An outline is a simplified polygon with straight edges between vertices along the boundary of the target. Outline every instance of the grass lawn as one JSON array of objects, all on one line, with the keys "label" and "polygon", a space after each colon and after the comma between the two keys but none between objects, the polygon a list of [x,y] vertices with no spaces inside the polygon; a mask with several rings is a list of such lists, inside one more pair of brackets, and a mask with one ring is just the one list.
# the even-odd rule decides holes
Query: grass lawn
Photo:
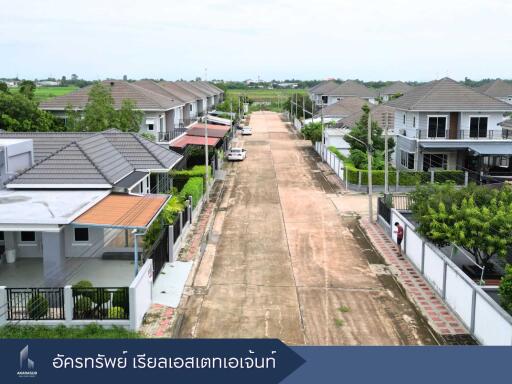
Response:
[{"label": "grass lawn", "polygon": [[270,101],[270,99],[275,99],[279,96],[283,99],[294,93],[306,93],[306,89],[262,89],[253,88],[249,89],[231,89],[227,90],[227,97],[238,97],[239,95],[243,95],[247,96],[255,101]]},{"label": "grass lawn", "polygon": [[[67,86],[63,87],[37,87],[35,91],[35,100],[40,101],[58,96],[64,95],[78,89],[77,87],[73,86]],[[18,92],[18,88],[11,88],[10,91],[13,92]]]},{"label": "grass lawn", "polygon": [[140,337],[138,333],[119,327],[105,328],[95,324],[91,324],[84,327],[67,327],[60,325],[56,327],[34,326],[21,326],[9,325],[0,327],[0,339],[19,339],[23,338],[36,339],[42,338],[55,339],[67,339],[82,338],[103,339],[138,338]]}]

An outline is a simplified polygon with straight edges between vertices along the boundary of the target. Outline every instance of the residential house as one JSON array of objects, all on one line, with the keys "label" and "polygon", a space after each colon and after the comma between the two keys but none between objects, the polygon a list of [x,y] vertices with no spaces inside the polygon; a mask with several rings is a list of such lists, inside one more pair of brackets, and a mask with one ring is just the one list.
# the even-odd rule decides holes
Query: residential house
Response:
[{"label": "residential house", "polygon": [[346,97],[332,104],[328,105],[321,109],[321,111],[317,112],[316,117],[322,116],[329,119],[336,119],[338,120],[353,114],[361,111],[362,107],[369,104],[367,100],[357,97]]},{"label": "residential house", "polygon": [[333,88],[330,84],[328,88],[322,88],[315,91],[317,101],[323,106],[333,104],[347,97],[358,97],[366,100],[371,103],[376,103],[376,99],[378,95],[376,91],[367,87],[363,84],[352,80],[348,80]]},{"label": "residential house", "polygon": [[406,83],[401,81],[396,81],[389,85],[382,88],[378,90],[379,96],[384,103],[394,97],[405,94],[413,88],[413,87]]},{"label": "residential house", "polygon": [[496,98],[507,103],[512,104],[512,84],[499,79],[496,80],[481,86],[477,88],[478,91],[489,96]]},{"label": "residential house", "polygon": [[450,169],[465,169],[474,177],[480,179],[482,175],[512,175],[510,164],[510,156],[512,156],[512,140],[504,132],[501,124],[512,110],[512,105],[483,94],[448,78],[444,78],[414,88],[403,96],[387,103],[388,106],[395,108],[394,130],[397,135],[396,152],[396,164],[398,168],[413,170]]},{"label": "residential house", "polygon": [[326,92],[328,92],[338,87],[340,84],[333,80],[329,80],[320,83],[310,88],[308,91],[310,98],[317,105],[322,105],[322,95]]},{"label": "residential house", "polygon": [[3,180],[0,189],[0,230],[4,243],[5,255],[0,258],[0,282],[13,287],[61,286],[84,278],[99,286],[127,286],[133,278],[138,258],[136,237],[148,229],[170,197],[167,193],[172,187],[167,173],[181,161],[182,156],[134,133],[127,133],[112,129],[104,132],[26,132],[20,133],[0,132],[0,141],[6,162]]}]

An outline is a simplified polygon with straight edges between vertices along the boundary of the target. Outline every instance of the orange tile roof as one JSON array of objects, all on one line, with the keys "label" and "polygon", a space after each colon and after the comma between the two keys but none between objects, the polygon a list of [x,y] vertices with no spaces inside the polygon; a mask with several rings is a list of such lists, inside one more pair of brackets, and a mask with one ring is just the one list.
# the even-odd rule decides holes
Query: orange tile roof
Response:
[{"label": "orange tile roof", "polygon": [[91,225],[121,228],[147,228],[152,220],[159,211],[166,203],[169,197],[166,195],[148,195],[138,196],[123,194],[110,194],[81,215],[74,221],[74,224],[85,225]]},{"label": "orange tile roof", "polygon": [[[185,135],[181,137],[174,140],[169,143],[170,147],[175,148],[183,148],[189,145],[203,145],[204,147],[205,142],[205,138],[200,136],[193,136]],[[220,140],[220,138],[208,137],[208,146],[216,146]]]}]

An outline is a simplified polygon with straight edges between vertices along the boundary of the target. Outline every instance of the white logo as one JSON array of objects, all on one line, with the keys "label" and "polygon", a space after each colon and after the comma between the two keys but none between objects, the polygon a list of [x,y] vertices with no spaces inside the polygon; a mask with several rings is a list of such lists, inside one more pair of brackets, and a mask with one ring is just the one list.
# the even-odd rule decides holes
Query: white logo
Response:
[{"label": "white logo", "polygon": [[18,377],[36,377],[38,372],[34,369],[35,365],[34,361],[29,358],[29,348],[27,344],[20,352],[19,357],[20,361],[20,365],[19,370],[17,373]]}]

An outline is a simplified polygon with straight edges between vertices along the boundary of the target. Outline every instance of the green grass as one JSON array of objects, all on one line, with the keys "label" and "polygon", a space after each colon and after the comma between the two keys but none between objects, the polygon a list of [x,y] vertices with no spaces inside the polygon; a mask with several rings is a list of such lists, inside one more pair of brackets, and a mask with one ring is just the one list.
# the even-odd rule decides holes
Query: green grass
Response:
[{"label": "green grass", "polygon": [[341,306],[337,308],[339,312],[344,313],[346,313],[350,311],[350,308],[348,306],[342,305]]},{"label": "green grass", "polygon": [[35,326],[21,326],[9,325],[0,327],[0,339],[20,339],[24,338],[37,339],[41,338],[56,339],[76,339],[80,338],[103,339],[140,338],[139,334],[135,332],[127,330],[121,327],[117,327],[105,328],[96,324],[91,324],[84,327],[67,327],[60,325],[55,327]]},{"label": "green grass", "polygon": [[335,318],[337,319],[334,319],[335,324],[337,327],[341,327],[346,323],[343,320],[339,319]]},{"label": "green grass", "polygon": [[271,101],[271,99],[277,99],[278,96],[284,99],[290,95],[296,93],[306,93],[305,89],[256,89],[228,89],[226,95],[227,97],[231,96],[236,98],[240,95],[244,95],[255,101]]},{"label": "green grass", "polygon": [[[66,86],[64,87],[37,87],[35,91],[35,100],[40,101],[67,94],[79,88],[72,86]],[[10,91],[14,93],[14,92],[18,92],[18,88],[11,88]]]}]

